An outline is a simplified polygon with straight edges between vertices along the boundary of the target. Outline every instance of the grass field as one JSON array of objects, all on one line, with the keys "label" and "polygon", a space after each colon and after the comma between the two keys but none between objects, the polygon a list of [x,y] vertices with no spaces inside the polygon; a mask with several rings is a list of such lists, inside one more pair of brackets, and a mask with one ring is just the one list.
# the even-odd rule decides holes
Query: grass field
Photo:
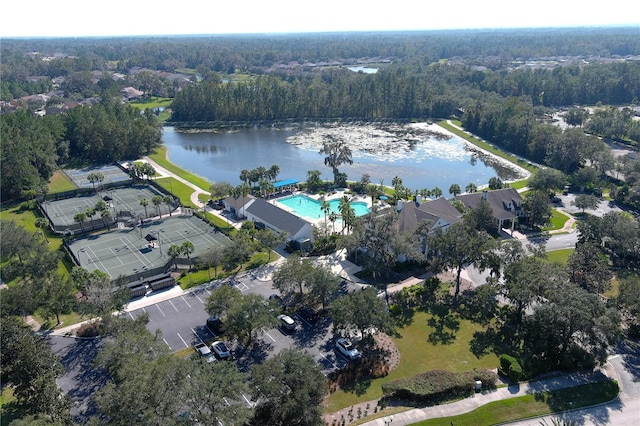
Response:
[{"label": "grass field", "polygon": [[206,191],[209,191],[211,184],[208,180],[184,170],[170,162],[166,157],[167,148],[163,146],[156,149],[153,154],[148,155],[150,158],[161,166],[190,182],[202,189]]},{"label": "grass field", "polygon": [[[523,419],[540,416],[562,411],[595,405],[613,400],[618,394],[619,388],[616,382],[609,381],[578,386],[570,388],[513,398],[490,403],[463,415],[436,419],[432,419],[416,423],[420,426],[445,425],[453,424],[457,426],[489,426],[519,419]],[[533,424],[539,424],[533,420]]]},{"label": "grass field", "polygon": [[52,176],[49,182],[48,189],[49,193],[56,193],[70,191],[76,189],[76,185],[72,182],[62,170],[56,170]]},{"label": "grass field", "polygon": [[[445,316],[444,322],[438,317],[422,312],[416,312],[411,324],[399,330],[400,336],[392,338],[401,354],[400,365],[386,377],[372,380],[363,393],[359,395],[354,392],[337,391],[325,400],[325,412],[333,412],[358,403],[376,399],[382,396],[381,384],[397,379],[410,377],[422,372],[438,369],[444,369],[454,372],[468,371],[474,368],[486,368],[490,369],[498,367],[498,358],[494,355],[488,355],[479,359],[470,351],[470,345],[474,332],[482,330],[480,326],[465,320],[459,319],[455,313]],[[435,319],[437,326],[445,324],[449,326],[438,330],[429,324],[430,319]]]},{"label": "grass field", "polygon": [[180,200],[181,204],[186,207],[195,207],[191,201],[190,196],[194,192],[192,188],[180,181],[173,177],[166,177],[162,178],[156,179],[156,183],[160,186],[167,191],[171,193]]},{"label": "grass field", "polygon": [[549,227],[543,228],[544,231],[558,230],[563,228],[565,224],[569,219],[570,217],[561,212],[556,209],[553,209],[551,219],[550,218],[551,224]]},{"label": "grass field", "polygon": [[[527,170],[532,173],[537,173],[538,168],[524,161],[519,159],[508,153],[474,137],[455,127],[450,125],[444,120],[437,123],[442,127],[480,148],[492,153],[517,165]],[[457,125],[462,125],[458,122],[453,122]]]},{"label": "grass field", "polygon": [[572,247],[571,249],[567,249],[555,250],[547,252],[547,261],[550,263],[556,263],[566,267],[568,260],[569,256],[573,253],[574,249]]}]

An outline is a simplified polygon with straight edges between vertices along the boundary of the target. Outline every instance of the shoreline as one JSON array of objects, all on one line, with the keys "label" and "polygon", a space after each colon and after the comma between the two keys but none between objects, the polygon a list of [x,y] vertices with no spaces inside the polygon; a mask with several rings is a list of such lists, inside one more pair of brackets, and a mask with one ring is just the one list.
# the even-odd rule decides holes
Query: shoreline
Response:
[{"label": "shoreline", "polygon": [[[401,122],[397,123],[411,126],[421,130],[431,132],[445,136],[448,138],[456,137],[461,139],[466,150],[471,153],[480,157],[479,159],[483,162],[487,160],[495,164],[494,169],[501,167],[510,170],[510,175],[515,175],[515,178],[502,180],[503,183],[508,185],[515,182],[525,181],[531,177],[532,172],[521,165],[517,161],[524,161],[533,166],[537,166],[528,160],[523,158],[521,159],[513,154],[495,147],[495,149],[504,152],[505,157],[495,153],[473,142],[476,139],[488,145],[493,146],[488,142],[484,141],[478,137],[465,131],[461,128],[449,120],[445,121],[434,122],[430,120],[426,120],[418,122]],[[177,168],[182,168],[169,160],[169,147],[163,143],[163,148],[165,149],[164,160]],[[219,128],[217,129],[191,129],[197,131],[225,131]],[[481,185],[478,185],[478,189],[483,189],[487,187],[489,183],[487,182]],[[386,122],[388,121],[375,121],[372,123]],[[184,168],[185,172],[193,174]],[[348,182],[358,182],[356,179]],[[208,181],[208,178],[200,177]]]},{"label": "shoreline", "polygon": [[[474,143],[469,139],[455,133],[438,123],[434,123],[430,127],[436,127],[447,134],[461,138],[467,146],[471,147],[473,151],[477,151],[489,157],[490,157],[498,163],[506,167],[511,168],[523,177],[513,180],[505,180],[504,183],[511,183],[531,178],[532,172],[518,164],[506,158],[500,156]],[[479,140],[485,143],[490,144],[489,142],[483,140],[477,136],[469,133],[463,129],[454,124],[449,120],[447,124],[458,129],[471,137]],[[503,151],[512,157],[514,154]],[[477,187],[480,189],[486,185]],[[525,161],[529,160],[523,159]]]}]

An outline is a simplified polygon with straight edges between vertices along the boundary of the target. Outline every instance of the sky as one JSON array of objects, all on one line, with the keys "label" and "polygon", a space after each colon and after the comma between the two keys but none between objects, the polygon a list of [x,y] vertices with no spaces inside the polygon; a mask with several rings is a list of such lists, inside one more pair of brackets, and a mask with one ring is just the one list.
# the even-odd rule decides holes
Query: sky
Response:
[{"label": "sky", "polygon": [[586,2],[582,0],[539,0],[526,2],[510,0],[387,0],[318,0],[312,1],[290,0],[190,0],[184,1],[110,0],[103,2],[88,2],[80,0],[5,0],[0,8],[3,18],[0,24],[0,37],[65,37],[211,34],[276,33],[351,31],[383,31],[461,29],[616,26],[638,26],[640,35],[640,15],[636,0],[608,0],[601,2]]}]

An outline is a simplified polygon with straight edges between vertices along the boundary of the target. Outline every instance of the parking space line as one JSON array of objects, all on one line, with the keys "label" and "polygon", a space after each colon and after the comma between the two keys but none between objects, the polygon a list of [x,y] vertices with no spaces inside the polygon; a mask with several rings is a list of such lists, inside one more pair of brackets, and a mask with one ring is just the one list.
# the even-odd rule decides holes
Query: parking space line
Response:
[{"label": "parking space line", "polygon": [[129,311],[128,313],[131,319],[134,320],[135,319],[131,312]]},{"label": "parking space line", "polygon": [[180,339],[181,339],[185,346],[185,347],[189,347],[191,345],[187,344],[187,343],[182,337],[179,333],[176,333]]},{"label": "parking space line", "polygon": [[172,300],[169,300],[169,301],[172,306],[177,311],[175,312],[179,312],[179,311],[173,303]]},{"label": "parking space line", "polygon": [[240,284],[236,284],[235,287],[239,289],[242,292],[247,291],[249,288],[245,283],[241,282],[238,283]]},{"label": "parking space line", "polygon": [[223,399],[227,406],[230,406],[231,405],[227,399],[225,398],[227,397],[223,397]]},{"label": "parking space line", "polygon": [[204,304],[204,301],[196,294],[193,295],[200,301],[200,303]]},{"label": "parking space line", "polygon": [[171,351],[173,350],[166,340],[166,339],[163,338],[163,340],[168,347],[170,351],[171,349]]},{"label": "parking space line", "polygon": [[276,341],[266,330],[265,332],[263,328],[264,335],[265,333],[273,342],[277,342]]},{"label": "parking space line", "polygon": [[162,315],[166,317],[166,316],[158,304],[155,305],[161,313]]},{"label": "parking space line", "polygon": [[[190,309],[191,307],[191,306],[186,300],[184,297],[185,296],[181,296],[181,297],[186,304],[187,304]],[[196,296],[197,298],[197,295]]]},{"label": "parking space line", "polygon": [[249,407],[250,408],[254,407],[253,406],[249,399],[243,394],[242,395],[243,397],[247,403]]}]

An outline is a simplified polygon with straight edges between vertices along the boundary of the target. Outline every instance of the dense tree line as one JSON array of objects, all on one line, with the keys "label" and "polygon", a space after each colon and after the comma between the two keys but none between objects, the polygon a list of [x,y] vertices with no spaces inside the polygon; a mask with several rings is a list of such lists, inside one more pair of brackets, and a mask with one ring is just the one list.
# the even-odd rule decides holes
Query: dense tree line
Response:
[{"label": "dense tree line", "polygon": [[[344,68],[330,69],[311,75],[261,76],[250,82],[235,84],[224,84],[213,82],[187,88],[176,95],[172,120],[178,122],[348,118],[369,119],[399,119],[433,117],[447,117],[462,109],[467,111],[463,122],[470,128],[477,128],[483,136],[499,134],[505,139],[522,139],[535,123],[535,108],[579,104],[628,104],[640,98],[640,64],[632,62],[559,67],[552,70],[479,71],[467,65],[444,64],[427,66],[416,63],[408,63],[391,66],[375,74],[353,73]],[[510,120],[509,126],[518,127],[521,133],[516,135],[502,134],[512,128],[500,122]]]},{"label": "dense tree line", "polygon": [[3,199],[11,199],[24,196],[25,191],[46,192],[46,185],[55,170],[70,160],[80,164],[112,162],[127,159],[136,159],[147,153],[160,144],[160,130],[155,116],[148,111],[141,114],[138,109],[115,102],[105,102],[91,107],[78,107],[58,116],[37,117],[26,111],[3,115],[0,129],[2,142],[1,153],[1,195]]},{"label": "dense tree line", "polygon": [[[72,71],[99,69],[109,61],[118,62],[118,70],[126,70],[133,66],[144,67],[172,72],[179,68],[205,68],[220,72],[231,68],[243,70],[270,68],[273,64],[296,62],[301,65],[310,62],[341,60],[353,62],[358,58],[396,58],[403,60],[413,57],[426,64],[440,59],[456,57],[471,58],[477,63],[499,66],[518,58],[526,59],[571,56],[612,57],[638,54],[640,47],[636,28],[576,28],[572,29],[484,30],[458,30],[454,31],[331,33],[272,35],[234,35],[175,37],[135,37],[74,39],[68,38],[32,40],[8,39],[2,40],[3,72],[5,63],[14,69],[17,63],[23,75],[65,75]],[[57,63],[46,64],[22,59],[27,52],[39,52],[43,55],[65,52],[69,56]]]}]

